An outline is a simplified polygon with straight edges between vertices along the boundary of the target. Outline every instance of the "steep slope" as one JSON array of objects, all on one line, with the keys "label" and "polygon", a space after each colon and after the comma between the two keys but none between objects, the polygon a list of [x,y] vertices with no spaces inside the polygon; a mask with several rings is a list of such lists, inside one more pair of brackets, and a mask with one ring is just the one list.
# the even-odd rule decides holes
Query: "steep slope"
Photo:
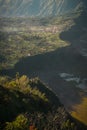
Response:
[{"label": "steep slope", "polygon": [[[59,101],[56,95],[50,90],[37,78],[30,79],[25,75],[19,77],[19,74],[17,74],[15,79],[10,79],[6,77],[0,77],[0,86],[0,113],[0,129],[2,130],[4,127],[4,130],[18,130],[16,129],[24,130],[28,130],[31,125],[31,124],[39,130],[41,129],[44,130],[49,130],[51,129],[56,130],[54,129],[61,130],[67,130],[65,129],[72,130],[77,130],[82,129],[80,130],[85,130],[86,126],[82,125],[80,122],[76,122],[66,111]],[[13,119],[16,118],[15,120]]]},{"label": "steep slope", "polygon": [[83,3],[85,6],[84,2],[86,2],[86,5],[87,3],[85,0],[81,1],[83,0],[73,0],[75,1],[71,0],[72,1],[66,0],[47,0],[49,1],[45,0],[36,0],[38,1],[34,0],[14,0],[16,1],[10,0],[0,0],[0,16],[38,16],[42,17],[47,16],[52,16],[59,15],[72,12],[73,10],[73,12],[77,10],[81,7],[82,7]]},{"label": "steep slope", "polygon": [[33,116],[36,116],[32,113],[41,113],[45,114],[52,110],[52,107],[54,107],[54,109],[58,107],[62,107],[62,106],[57,97],[54,93],[50,90],[37,78],[30,79],[25,75],[19,77],[19,73],[18,75],[17,73],[16,78],[12,79],[10,79],[7,77],[0,77],[0,118],[1,126],[3,126],[2,124],[6,122],[14,120],[14,118],[20,114],[24,113],[33,114]]},{"label": "steep slope", "polygon": [[[26,0],[12,1],[8,0],[1,0],[0,3],[0,12],[1,16],[38,16],[42,17],[47,16],[55,16],[62,15],[62,17],[69,20],[69,19],[74,21],[74,25],[70,28],[67,30],[63,30],[63,32],[57,35],[60,36],[60,40],[58,40],[58,44],[62,41],[69,43],[69,46],[59,48],[55,48],[56,50],[52,52],[41,54],[34,56],[29,56],[26,58],[21,59],[17,64],[16,63],[13,69],[11,69],[2,71],[1,73],[13,76],[16,72],[20,72],[20,74],[25,74],[32,77],[33,76],[38,76],[46,83],[52,88],[52,90],[56,92],[56,93],[59,97],[61,101],[69,111],[75,110],[72,114],[78,119],[80,118],[80,120],[87,124],[87,120],[86,116],[87,110],[87,104],[86,106],[87,100],[87,8],[86,10],[87,1],[85,0],[75,0],[71,2],[70,0],[65,0],[61,1],[53,0],[44,1],[40,0],[37,1],[33,0],[30,1]],[[24,35],[24,37],[27,42],[26,42],[22,45],[25,45],[23,49],[23,53],[25,51],[28,45],[28,41],[34,42],[33,41],[35,37],[35,45],[37,39],[37,47],[38,49],[38,45],[43,45],[41,44],[48,42],[40,39],[43,39],[43,37],[39,37],[35,34],[30,39],[28,35]],[[9,42],[12,48],[13,49],[17,50],[18,46],[14,46],[19,43],[21,43],[21,37],[16,37],[19,34],[12,32],[13,37],[8,37],[13,39]],[[2,38],[1,41],[6,40],[5,41],[5,45],[3,41],[1,44],[1,51],[4,45],[5,48],[4,50],[7,54],[11,54],[13,53],[8,50],[10,49],[7,45],[6,37],[3,37],[3,34],[1,33],[2,34],[0,38]],[[17,55],[22,53],[21,52],[20,50],[15,56],[15,52],[9,59],[13,58]],[[1,55],[0,59],[2,65],[2,61],[5,61],[7,60]],[[52,24],[54,23],[54,19],[47,18],[50,22],[52,19]],[[18,41],[15,43],[17,44],[12,44],[12,41]],[[78,13],[80,17],[75,18],[75,17]],[[79,115],[78,116],[78,111],[79,109],[81,115]],[[15,97],[15,93],[12,98],[14,100]],[[52,37],[53,43],[54,41],[54,37]],[[22,94],[18,93],[17,92],[18,96]],[[22,104],[24,109],[25,109],[24,104]],[[7,48],[8,53],[6,51],[6,46],[8,49]],[[6,68],[6,64],[3,62],[5,64],[3,64]],[[13,94],[6,91],[8,93],[12,95]],[[18,106],[17,107],[21,107],[21,104]],[[10,25],[7,22],[7,26]],[[18,99],[18,103],[17,106],[19,104],[19,100]],[[56,21],[55,19],[55,23],[58,24]],[[48,36],[47,33],[46,31],[46,36]],[[12,25],[13,27],[13,23],[11,21]],[[3,87],[1,86],[1,87],[3,91]],[[81,116],[83,113],[84,117],[82,116]],[[14,34],[15,34],[15,38],[14,39]],[[6,23],[2,25],[4,26]],[[2,30],[3,32],[3,28],[2,26]],[[14,104],[12,104],[13,106],[14,108]],[[8,34],[9,36],[9,33],[5,33]],[[46,45],[45,48],[47,49]],[[49,43],[48,46],[50,46]],[[31,98],[29,95],[28,98],[30,97]],[[40,109],[43,110],[43,108]],[[82,109],[83,107],[84,111]],[[78,12],[77,14],[75,13]],[[3,19],[2,22],[3,24]],[[15,27],[16,23],[14,26]],[[34,102],[36,105],[35,101]],[[38,43],[39,40],[39,44]]]}]

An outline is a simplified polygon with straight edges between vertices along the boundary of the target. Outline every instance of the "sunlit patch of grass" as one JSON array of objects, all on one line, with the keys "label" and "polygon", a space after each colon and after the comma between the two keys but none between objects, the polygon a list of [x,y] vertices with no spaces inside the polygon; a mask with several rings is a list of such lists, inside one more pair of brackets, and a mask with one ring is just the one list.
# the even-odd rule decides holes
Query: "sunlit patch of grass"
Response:
[{"label": "sunlit patch of grass", "polygon": [[[54,51],[57,49],[68,46],[71,44],[66,41],[63,41],[60,37],[60,33],[65,30],[66,30],[71,27],[74,23],[73,20],[69,19],[63,19],[62,17],[58,17],[60,18],[46,19],[46,21],[40,20],[35,19],[35,21],[29,18],[29,19],[12,18],[6,19],[8,20],[1,18],[1,22],[5,23],[5,26],[2,26],[1,30],[0,28],[0,56],[1,60],[0,65],[0,70],[14,67],[14,66],[20,59],[24,57],[36,55],[41,54],[48,52]],[[44,22],[48,24],[44,25]],[[30,24],[31,22],[32,24],[30,27]],[[30,22],[27,22],[28,19]]]},{"label": "sunlit patch of grass", "polygon": [[72,116],[82,122],[87,125],[87,97],[84,97],[81,103],[77,105],[76,104],[73,108],[73,111],[71,113]]},{"label": "sunlit patch of grass", "polygon": [[[33,32],[29,33],[25,32],[21,34],[18,31],[18,33],[13,35],[11,34],[7,35],[6,38],[7,38],[4,42],[4,39],[2,43],[0,40],[0,54],[5,60],[1,59],[4,60],[0,63],[0,67],[3,68],[7,68],[12,67],[17,63],[20,58],[28,56],[28,54],[33,55],[41,54],[44,53],[56,50],[56,49],[60,48],[71,45],[67,42],[60,39],[59,34],[60,33],[54,33],[54,34],[50,32],[41,32],[43,33]],[[9,39],[10,37],[10,41]]]}]

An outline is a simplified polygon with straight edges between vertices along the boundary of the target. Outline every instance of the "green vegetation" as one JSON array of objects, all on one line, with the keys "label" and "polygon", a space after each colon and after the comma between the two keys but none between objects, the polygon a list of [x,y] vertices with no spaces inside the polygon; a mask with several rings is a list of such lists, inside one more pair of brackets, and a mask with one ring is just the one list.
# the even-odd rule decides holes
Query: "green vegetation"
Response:
[{"label": "green vegetation", "polygon": [[78,130],[78,126],[75,122],[66,111],[62,105],[60,103],[58,99],[53,92],[46,87],[38,78],[29,79],[26,75],[24,75],[20,77],[19,74],[20,73],[17,73],[15,78],[13,79],[12,79],[8,77],[0,77],[0,119],[1,129],[8,130],[27,130],[31,127],[34,127],[34,130],[49,130],[51,129],[56,130],[54,129],[61,130]]},{"label": "green vegetation", "polygon": [[7,122],[6,125],[5,130],[28,130],[28,126],[29,128],[28,124],[28,120],[25,116],[21,114],[21,115],[18,116],[15,120],[16,121],[11,122]]},{"label": "green vegetation", "polygon": [[41,21],[35,20],[36,21],[32,24],[36,24],[35,25],[31,25],[31,21],[32,22],[34,21],[32,18],[32,20],[28,18],[29,19],[21,19],[11,18],[7,19],[3,18],[1,19],[0,17],[0,23],[2,26],[0,30],[0,69],[4,68],[5,69],[12,67],[17,63],[19,59],[24,57],[36,55],[38,54],[47,52],[52,51],[58,48],[67,46],[70,44],[66,42],[65,42],[59,38],[59,35],[62,30],[69,25],[71,26],[72,25],[72,21],[69,20],[69,22],[65,21],[62,22],[62,25],[58,24],[59,25],[51,25],[43,26],[41,25],[36,26],[38,21],[39,22],[39,25],[42,20]]},{"label": "green vegetation", "polygon": [[[87,75],[86,70],[86,63],[85,59],[79,54],[77,49],[75,48],[74,44],[70,46],[69,42],[61,40],[60,35],[62,31],[66,30],[70,31],[75,22],[71,19],[76,17],[80,13],[73,15],[70,19],[70,16],[60,17],[60,19],[54,18],[43,19],[37,20],[39,19],[19,18],[0,18],[0,22],[2,26],[0,29],[0,70],[7,69],[9,74],[9,69],[15,65],[14,70],[13,68],[14,73],[18,71],[23,74],[26,73],[28,76],[30,71],[31,76],[33,71],[38,77],[40,74],[47,83],[51,84],[52,89],[56,92],[62,101],[65,105],[70,107],[73,105],[74,110],[72,114],[75,118],[86,124],[87,119],[85,115],[87,113],[86,109],[87,107],[87,99],[84,99],[82,103],[79,105],[74,106],[75,102],[77,104],[82,98],[85,92],[83,90],[76,88],[75,84],[73,81],[68,84],[67,82],[61,79],[58,75],[59,72],[63,71],[76,74],[75,75],[83,77]],[[59,101],[56,95],[43,83],[38,78],[34,78],[30,79],[25,75],[19,76],[18,72],[13,79],[7,76],[0,76],[0,129],[3,130],[32,130],[30,129],[37,130],[86,130],[87,128],[79,122],[77,121],[68,114],[61,103]],[[79,31],[78,28],[76,33],[74,31],[71,33],[75,35]],[[83,94],[81,97],[79,94],[82,90]],[[39,55],[38,54],[46,53],[43,55]],[[26,68],[26,70],[22,70],[22,68]],[[45,52],[55,51],[50,53]],[[26,57],[31,57],[32,58],[23,58]],[[16,63],[20,60],[20,61],[17,65]],[[25,61],[30,60],[29,63]],[[78,40],[75,42],[79,43]],[[27,73],[28,68],[29,66],[29,70]],[[82,109],[86,110],[83,112]],[[79,112],[82,113],[80,116]],[[67,35],[68,38],[71,34],[69,36]],[[37,55],[39,56],[33,56]],[[21,61],[24,60],[24,62]],[[74,37],[69,37],[72,38]],[[37,60],[37,65],[36,63]]]},{"label": "green vegetation", "polygon": [[21,33],[19,32],[15,34],[14,35],[10,33],[11,34],[7,34],[0,32],[2,36],[6,35],[6,36],[5,40],[0,41],[0,58],[1,56],[0,61],[1,59],[0,67],[5,68],[11,67],[12,66],[21,58],[29,56],[36,55],[42,53],[49,52],[47,51],[52,51],[59,47],[63,47],[68,45],[68,43],[66,43],[63,41],[59,39],[59,35],[57,34],[53,34],[48,32],[46,33],[34,33],[30,32],[32,33],[23,32],[25,33],[21,32]]}]

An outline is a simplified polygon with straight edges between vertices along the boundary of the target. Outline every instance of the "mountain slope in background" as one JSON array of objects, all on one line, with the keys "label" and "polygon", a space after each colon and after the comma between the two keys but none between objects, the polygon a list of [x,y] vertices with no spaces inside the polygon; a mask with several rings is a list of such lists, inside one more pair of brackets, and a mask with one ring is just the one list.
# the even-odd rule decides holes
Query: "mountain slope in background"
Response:
[{"label": "mountain slope in background", "polygon": [[10,0],[0,0],[0,16],[41,16],[39,17],[50,16],[61,15],[66,13],[70,13],[70,12],[78,10],[78,9],[84,5],[86,8],[85,4],[87,4],[87,1],[85,0],[73,0],[75,1],[71,0],[72,1],[66,0],[47,0],[49,1],[45,0],[36,0],[38,1],[34,0],[14,0],[16,1]]}]

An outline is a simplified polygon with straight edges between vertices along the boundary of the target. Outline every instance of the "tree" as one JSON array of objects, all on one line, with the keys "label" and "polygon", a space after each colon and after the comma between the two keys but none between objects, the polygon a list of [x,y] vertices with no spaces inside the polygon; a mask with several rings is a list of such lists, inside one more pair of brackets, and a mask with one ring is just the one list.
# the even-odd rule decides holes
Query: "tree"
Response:
[{"label": "tree", "polygon": [[28,119],[22,114],[18,116],[15,120],[16,121],[10,122],[5,123],[7,124],[5,128],[5,130],[28,130],[29,122],[28,124]]}]

